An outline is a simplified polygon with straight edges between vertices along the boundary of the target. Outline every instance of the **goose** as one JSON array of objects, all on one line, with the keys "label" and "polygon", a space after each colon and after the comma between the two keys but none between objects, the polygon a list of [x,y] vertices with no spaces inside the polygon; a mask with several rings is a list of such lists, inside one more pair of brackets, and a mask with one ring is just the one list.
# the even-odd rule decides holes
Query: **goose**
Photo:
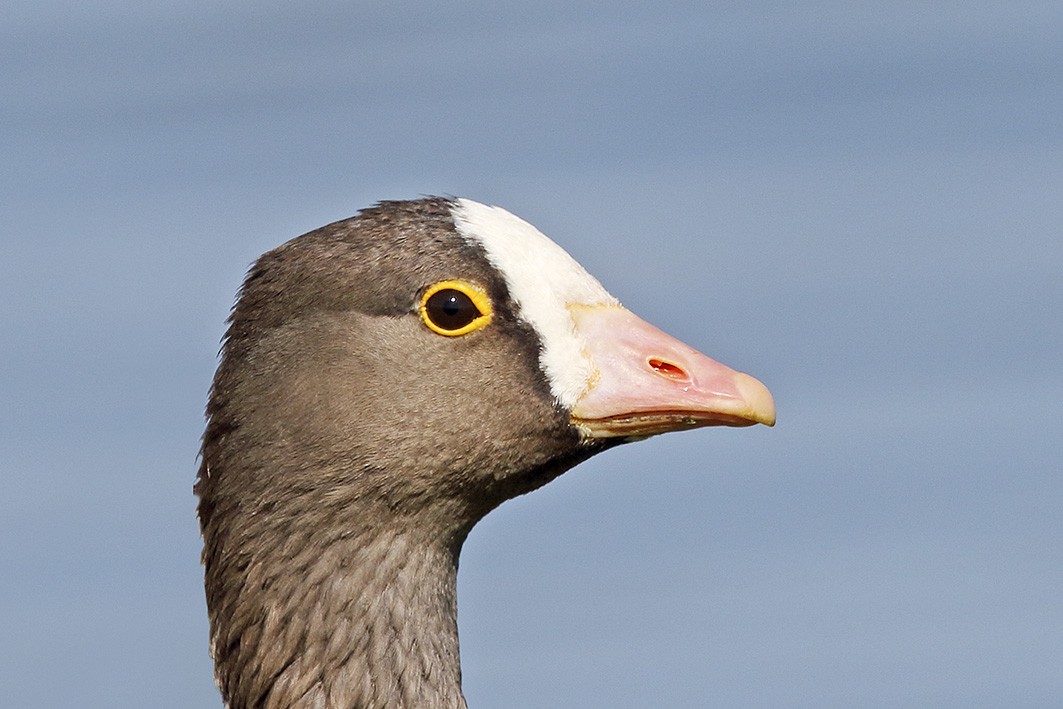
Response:
[{"label": "goose", "polygon": [[540,487],[589,457],[624,442],[704,426],[774,425],[775,405],[766,387],[749,375],[732,370],[650,325],[625,308],[567,253],[533,226],[500,208],[457,197],[384,202],[294,239],[261,256],[250,268],[233,308],[210,392],[196,484],[214,679],[228,708],[464,708],[457,632],[456,580],[460,550],[473,525],[502,502]]}]

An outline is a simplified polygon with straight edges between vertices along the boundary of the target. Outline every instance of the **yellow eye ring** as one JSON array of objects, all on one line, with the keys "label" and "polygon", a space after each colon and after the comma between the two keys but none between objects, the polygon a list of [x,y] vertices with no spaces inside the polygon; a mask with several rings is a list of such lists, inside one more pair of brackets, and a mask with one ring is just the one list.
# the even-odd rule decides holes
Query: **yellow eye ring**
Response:
[{"label": "yellow eye ring", "polygon": [[419,309],[421,319],[428,328],[441,335],[453,337],[464,335],[484,327],[490,322],[492,315],[490,300],[483,288],[476,284],[461,280],[446,280],[434,284],[427,289],[421,298]]}]

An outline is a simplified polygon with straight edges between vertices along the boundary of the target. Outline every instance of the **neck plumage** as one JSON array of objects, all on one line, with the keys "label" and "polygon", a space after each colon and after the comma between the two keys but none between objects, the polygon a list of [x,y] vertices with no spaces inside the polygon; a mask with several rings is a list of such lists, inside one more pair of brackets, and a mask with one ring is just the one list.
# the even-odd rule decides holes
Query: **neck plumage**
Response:
[{"label": "neck plumage", "polygon": [[[286,538],[270,550],[258,545],[244,560],[239,587],[211,604],[212,643],[217,679],[229,707],[402,708],[434,707],[463,709],[456,615],[456,576],[460,541],[447,547],[415,534],[381,530],[371,535],[346,536],[339,534],[329,541]],[[212,584],[208,570],[208,594]]]}]

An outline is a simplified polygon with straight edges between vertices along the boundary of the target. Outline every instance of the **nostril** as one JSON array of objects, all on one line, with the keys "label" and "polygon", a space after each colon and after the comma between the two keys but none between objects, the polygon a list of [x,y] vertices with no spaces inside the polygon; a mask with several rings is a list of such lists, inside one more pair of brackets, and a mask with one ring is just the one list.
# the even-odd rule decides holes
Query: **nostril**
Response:
[{"label": "nostril", "polygon": [[660,359],[652,358],[648,360],[649,366],[657,373],[663,376],[678,380],[689,380],[689,376],[685,370],[676,364]]}]

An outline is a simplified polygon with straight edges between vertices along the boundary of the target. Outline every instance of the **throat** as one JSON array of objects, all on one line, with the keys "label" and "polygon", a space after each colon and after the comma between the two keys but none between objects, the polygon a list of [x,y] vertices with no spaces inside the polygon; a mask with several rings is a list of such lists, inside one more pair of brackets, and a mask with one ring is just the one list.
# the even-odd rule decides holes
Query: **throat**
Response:
[{"label": "throat", "polygon": [[251,707],[335,708],[370,707],[432,707],[463,708],[456,614],[456,574],[460,544],[440,545],[410,534],[380,532],[369,538],[335,538],[328,545],[298,543],[287,548],[300,550],[284,559],[250,559],[237,595],[211,604],[212,637],[217,679],[230,708]]}]

